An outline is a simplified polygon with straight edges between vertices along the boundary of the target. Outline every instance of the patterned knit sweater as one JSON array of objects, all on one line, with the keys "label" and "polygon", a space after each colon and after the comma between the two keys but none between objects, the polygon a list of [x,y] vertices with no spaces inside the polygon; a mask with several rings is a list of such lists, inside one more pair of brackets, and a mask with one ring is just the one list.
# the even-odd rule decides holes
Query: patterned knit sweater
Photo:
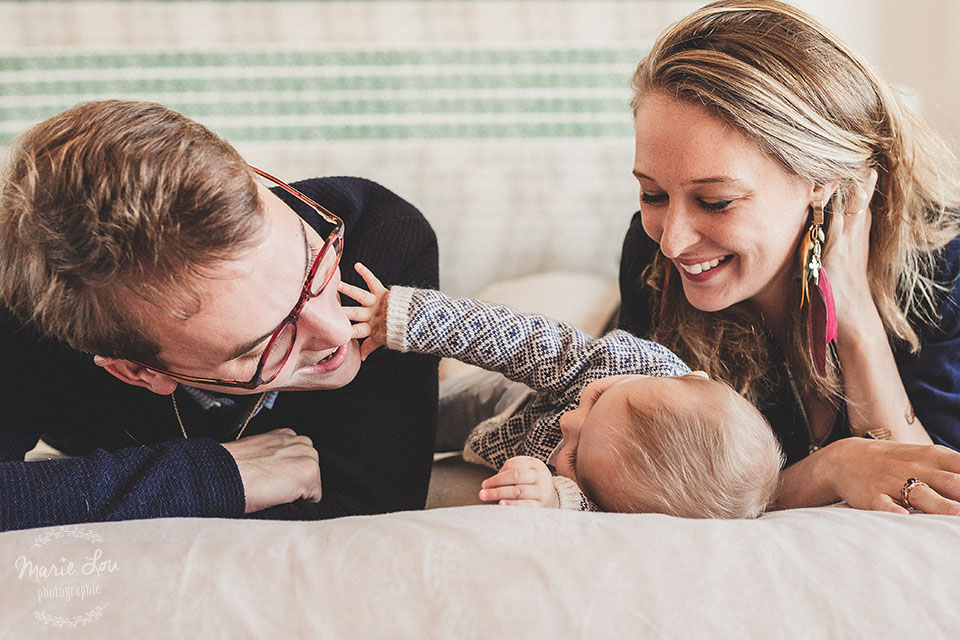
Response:
[{"label": "patterned knit sweater", "polygon": [[[578,406],[581,389],[594,380],[616,375],[641,374],[656,376],[677,376],[691,371],[680,359],[665,347],[618,330],[596,339],[568,324],[560,323],[538,315],[522,314],[508,307],[469,299],[452,299],[437,291],[394,286],[390,291],[387,314],[387,346],[391,349],[450,357],[500,373],[535,390],[501,415],[488,419],[472,430],[464,449],[465,460],[499,469],[508,458],[521,455],[531,456],[547,462],[562,440],[559,417]],[[570,479],[556,476],[555,481],[562,508],[597,510]]]}]

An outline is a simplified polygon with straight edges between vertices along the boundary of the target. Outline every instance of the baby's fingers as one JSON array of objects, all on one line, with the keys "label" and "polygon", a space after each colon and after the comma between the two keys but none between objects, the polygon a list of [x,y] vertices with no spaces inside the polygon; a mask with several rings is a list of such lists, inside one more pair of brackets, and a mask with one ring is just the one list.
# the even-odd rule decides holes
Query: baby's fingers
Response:
[{"label": "baby's fingers", "polygon": [[487,502],[495,501],[514,500],[538,500],[539,494],[536,487],[532,485],[507,485],[494,488],[483,488],[479,493],[480,500]]},{"label": "baby's fingers", "polygon": [[375,317],[375,310],[369,307],[345,306],[342,309],[346,317],[352,322],[362,322],[367,323]]},{"label": "baby's fingers", "polygon": [[537,500],[500,500],[497,505],[508,506],[531,507],[543,507],[544,505],[541,501]]},{"label": "baby's fingers", "polygon": [[386,289],[373,272],[360,262],[356,262],[354,267],[357,272],[363,279],[371,293],[378,295],[386,291]]},{"label": "baby's fingers", "polygon": [[534,468],[515,466],[509,467],[505,465],[496,475],[486,479],[482,482],[481,487],[485,489],[489,489],[511,485],[531,485],[536,483],[540,479],[540,475]]},{"label": "baby's fingers", "polygon": [[[352,325],[352,339],[356,339],[359,340],[367,337],[371,335],[371,328],[369,324],[364,322],[359,322]],[[363,352],[361,348],[361,356],[363,356]]]},{"label": "baby's fingers", "polygon": [[359,303],[365,307],[369,307],[375,305],[379,297],[375,294],[345,282],[341,281],[338,287],[338,291]]}]

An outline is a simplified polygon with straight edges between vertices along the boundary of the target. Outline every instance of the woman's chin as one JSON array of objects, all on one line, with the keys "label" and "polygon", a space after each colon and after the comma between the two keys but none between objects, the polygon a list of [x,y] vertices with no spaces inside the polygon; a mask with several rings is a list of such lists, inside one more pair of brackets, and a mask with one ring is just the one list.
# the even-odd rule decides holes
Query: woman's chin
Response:
[{"label": "woman's chin", "polygon": [[709,313],[721,311],[736,303],[727,296],[707,295],[702,291],[688,291],[685,287],[684,294],[689,304],[698,310],[704,312]]}]

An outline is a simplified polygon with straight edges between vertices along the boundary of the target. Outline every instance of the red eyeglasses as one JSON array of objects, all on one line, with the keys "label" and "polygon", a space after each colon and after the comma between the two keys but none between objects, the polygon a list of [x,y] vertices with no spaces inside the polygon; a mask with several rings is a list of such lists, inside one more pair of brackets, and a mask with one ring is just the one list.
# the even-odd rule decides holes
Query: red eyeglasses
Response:
[{"label": "red eyeglasses", "polygon": [[272,382],[283,368],[292,352],[297,333],[297,322],[307,301],[320,296],[331,280],[342,257],[344,225],[342,220],[302,193],[271,175],[254,167],[249,167],[256,173],[297,198],[312,208],[325,220],[334,226],[313,262],[305,279],[299,299],[294,307],[272,334],[260,358],[256,369],[251,379],[246,381],[209,378],[171,372],[155,366],[131,360],[130,361],[155,371],[183,381],[235,388],[250,389]]}]

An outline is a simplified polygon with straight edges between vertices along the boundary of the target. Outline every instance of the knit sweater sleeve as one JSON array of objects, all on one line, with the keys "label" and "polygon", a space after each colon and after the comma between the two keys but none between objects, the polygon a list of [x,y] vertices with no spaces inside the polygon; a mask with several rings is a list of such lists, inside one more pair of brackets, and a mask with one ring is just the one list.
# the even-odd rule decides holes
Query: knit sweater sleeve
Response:
[{"label": "knit sweater sleeve", "polygon": [[615,332],[603,338],[593,338],[573,326],[538,315],[521,313],[506,306],[469,299],[453,299],[437,291],[392,287],[388,298],[386,343],[389,348],[450,357],[488,369],[498,371],[537,390],[563,393],[577,386],[578,379],[586,370],[595,378],[626,373],[643,373],[649,375],[681,375],[690,369],[663,345],[638,339],[622,331]]},{"label": "knit sweater sleeve", "polygon": [[558,496],[560,508],[583,511],[601,511],[598,506],[591,501],[580,489],[578,485],[572,480],[564,476],[553,476],[554,485]]},{"label": "knit sweater sleeve", "polygon": [[68,350],[58,342],[41,338],[30,326],[22,326],[0,305],[0,459],[0,531],[92,521],[178,516],[237,517],[245,511],[245,498],[238,467],[229,452],[213,440],[195,439],[108,448],[97,443],[73,458],[24,463],[24,455],[56,424],[65,432],[83,435],[107,423],[112,412],[127,417],[116,419],[131,430],[142,421],[123,414],[105,381],[114,380],[94,367],[90,357]]},{"label": "knit sweater sleeve", "polygon": [[245,499],[242,484],[235,461],[225,449],[212,439],[196,438],[108,452],[100,448],[88,456],[33,462],[0,462],[0,531],[84,522],[184,516],[221,517],[238,517],[244,513]]}]

